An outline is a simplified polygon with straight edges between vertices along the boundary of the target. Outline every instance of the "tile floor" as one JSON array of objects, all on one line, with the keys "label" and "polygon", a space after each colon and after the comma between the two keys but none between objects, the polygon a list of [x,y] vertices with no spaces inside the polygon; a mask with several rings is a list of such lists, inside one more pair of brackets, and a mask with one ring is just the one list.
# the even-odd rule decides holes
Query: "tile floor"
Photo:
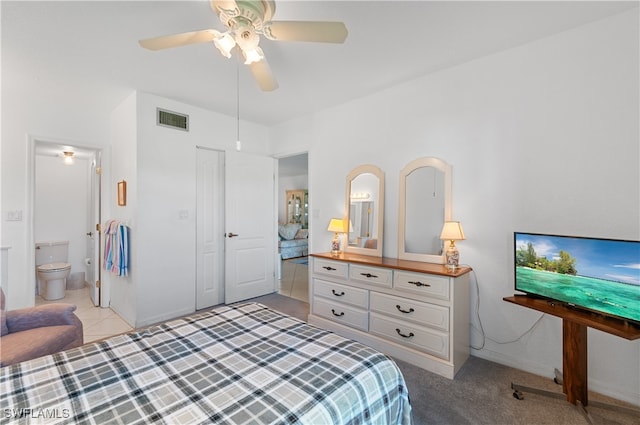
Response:
[{"label": "tile floor", "polygon": [[281,269],[281,278],[279,281],[279,294],[308,303],[309,301],[309,274],[308,265],[296,262],[308,257],[302,257],[300,258],[284,260],[283,259]]},{"label": "tile floor", "polygon": [[83,323],[84,339],[85,343],[93,341],[132,330],[130,326],[112,310],[108,308],[95,307],[90,299],[88,286],[84,288],[73,290],[67,290],[63,299],[52,301],[48,301],[36,294],[35,303],[37,305],[52,303],[68,303],[77,305],[75,313]]}]

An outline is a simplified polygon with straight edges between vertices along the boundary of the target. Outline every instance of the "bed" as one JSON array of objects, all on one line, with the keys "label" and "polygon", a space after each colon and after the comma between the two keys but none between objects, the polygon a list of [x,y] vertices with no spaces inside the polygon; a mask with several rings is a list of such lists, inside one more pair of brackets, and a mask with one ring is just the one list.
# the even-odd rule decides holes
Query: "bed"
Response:
[{"label": "bed", "polygon": [[117,423],[136,424],[149,423],[182,424],[202,423],[243,424],[268,423],[335,424],[364,423],[411,424],[411,408],[404,379],[393,360],[375,350],[271,309],[259,303],[244,303],[222,307],[134,332],[0,369],[0,400],[3,422],[36,423]]}]

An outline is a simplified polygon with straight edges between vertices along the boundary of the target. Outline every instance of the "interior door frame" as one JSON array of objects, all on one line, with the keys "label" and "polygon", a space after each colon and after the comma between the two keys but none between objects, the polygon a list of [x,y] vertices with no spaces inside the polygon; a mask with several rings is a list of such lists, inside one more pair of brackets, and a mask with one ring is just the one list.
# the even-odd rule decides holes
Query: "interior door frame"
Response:
[{"label": "interior door frame", "polygon": [[95,306],[101,306],[103,301],[102,290],[102,263],[103,259],[102,250],[102,238],[103,234],[102,225],[102,180],[103,175],[102,162],[102,151],[98,150],[94,154],[95,167],[93,170],[95,177],[97,180],[92,187],[92,196],[95,196],[93,208],[95,208],[93,216],[96,220],[93,230],[97,237],[94,241],[94,258],[90,260],[95,262],[94,275],[90,283],[90,290],[94,290],[92,298]]},{"label": "interior door frame", "polygon": [[[312,226],[314,213],[312,209],[311,194],[312,192],[309,165],[310,153],[306,151],[299,151],[282,153],[274,156],[276,160],[275,169],[275,189],[274,199],[275,217],[279,218],[279,206],[282,201],[282,198],[286,197],[286,188],[281,194],[280,187],[280,160],[282,159],[307,154],[307,197],[309,202],[308,209],[307,225],[308,233],[308,253],[311,253],[312,241]],[[275,261],[276,279],[279,280],[282,278],[282,262],[278,248],[278,244],[277,227],[276,230],[276,253],[274,261]],[[311,274],[309,271],[309,279],[311,278]],[[285,209],[285,218],[287,214]],[[276,226],[278,220],[276,220]]]},{"label": "interior door frame", "polygon": [[[26,183],[26,193],[25,206],[26,210],[24,216],[26,230],[27,252],[26,258],[27,262],[27,270],[33,270],[33,273],[26,273],[26,284],[25,294],[29,300],[35,300],[35,287],[36,283],[35,270],[35,194],[36,152],[36,146],[42,144],[47,145],[62,145],[83,150],[84,151],[89,150],[100,156],[101,160],[101,170],[104,171],[104,163],[103,148],[94,146],[86,145],[77,141],[74,141],[52,137],[26,134],[27,152]],[[98,216],[102,217],[102,196],[105,191],[101,189],[104,181],[104,172],[102,172],[100,183],[100,192],[97,197],[99,212]],[[101,230],[98,239],[98,271],[101,275],[102,262],[101,249]],[[100,303],[98,306],[103,306],[108,307],[108,300],[104,300],[102,296],[102,284],[101,284],[99,297]],[[27,253],[31,246],[31,253]],[[94,282],[94,276],[90,278]]]}]

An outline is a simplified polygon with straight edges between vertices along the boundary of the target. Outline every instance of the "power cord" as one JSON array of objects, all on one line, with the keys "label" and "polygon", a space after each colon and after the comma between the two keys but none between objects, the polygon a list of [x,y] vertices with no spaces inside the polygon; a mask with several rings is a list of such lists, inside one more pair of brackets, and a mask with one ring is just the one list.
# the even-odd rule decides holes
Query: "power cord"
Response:
[{"label": "power cord", "polygon": [[499,341],[488,336],[487,336],[483,327],[480,315],[480,299],[479,282],[475,270],[469,266],[475,281],[476,294],[475,312],[479,327],[478,329],[472,322],[470,326],[482,336],[482,342],[480,346],[469,345],[476,350],[482,350],[485,346],[487,339],[499,345],[515,343],[519,341],[535,329],[545,315],[543,312],[538,319],[521,335],[513,340],[503,341]]}]

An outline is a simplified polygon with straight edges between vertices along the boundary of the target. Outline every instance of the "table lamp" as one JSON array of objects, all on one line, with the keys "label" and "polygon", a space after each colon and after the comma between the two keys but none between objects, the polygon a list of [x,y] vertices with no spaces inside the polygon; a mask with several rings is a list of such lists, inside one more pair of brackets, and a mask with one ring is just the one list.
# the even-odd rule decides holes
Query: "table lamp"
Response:
[{"label": "table lamp", "polygon": [[450,244],[447,248],[445,253],[446,259],[446,264],[451,270],[455,270],[459,264],[459,252],[455,245],[455,240],[464,240],[465,238],[463,230],[460,222],[454,221],[448,221],[444,223],[440,238],[442,240],[449,240]]},{"label": "table lamp", "polygon": [[331,253],[335,255],[340,254],[340,240],[339,233],[344,233],[345,231],[344,220],[342,219],[332,218],[330,222],[327,230],[335,233],[332,241],[331,248],[332,246]]}]

